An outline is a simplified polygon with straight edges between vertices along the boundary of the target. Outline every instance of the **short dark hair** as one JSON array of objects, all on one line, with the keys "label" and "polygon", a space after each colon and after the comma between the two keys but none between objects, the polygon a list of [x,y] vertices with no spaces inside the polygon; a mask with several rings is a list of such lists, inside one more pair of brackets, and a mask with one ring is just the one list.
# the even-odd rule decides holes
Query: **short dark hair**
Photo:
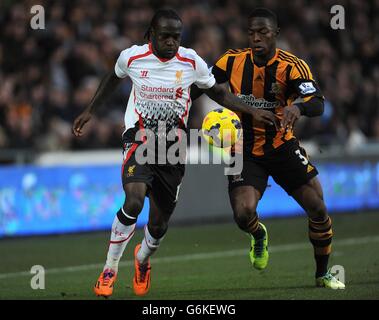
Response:
[{"label": "short dark hair", "polygon": [[146,32],[144,36],[145,39],[150,40],[150,35],[151,29],[156,27],[158,25],[158,21],[162,18],[173,19],[182,22],[182,20],[176,11],[172,9],[160,9],[155,12],[155,13]]},{"label": "short dark hair", "polygon": [[278,22],[277,15],[272,11],[266,8],[260,7],[262,8],[257,8],[253,10],[250,14],[248,19],[250,20],[257,17],[261,17],[269,19],[273,24],[276,27],[278,27]]}]

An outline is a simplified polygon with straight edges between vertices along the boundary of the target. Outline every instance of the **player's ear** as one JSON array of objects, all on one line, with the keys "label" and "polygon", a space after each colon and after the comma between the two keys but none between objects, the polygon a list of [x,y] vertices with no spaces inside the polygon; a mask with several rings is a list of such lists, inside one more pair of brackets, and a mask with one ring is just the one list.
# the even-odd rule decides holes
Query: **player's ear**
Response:
[{"label": "player's ear", "polygon": [[276,36],[279,36],[280,32],[280,28],[278,27],[276,31]]}]

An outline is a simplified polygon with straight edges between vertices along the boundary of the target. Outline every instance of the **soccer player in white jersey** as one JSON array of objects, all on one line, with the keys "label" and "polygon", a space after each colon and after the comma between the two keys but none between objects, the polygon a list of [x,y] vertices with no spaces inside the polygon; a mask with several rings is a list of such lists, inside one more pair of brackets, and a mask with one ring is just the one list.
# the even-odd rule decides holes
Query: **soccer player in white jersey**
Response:
[{"label": "soccer player in white jersey", "polygon": [[271,125],[277,125],[276,119],[271,112],[249,107],[223,87],[217,84],[206,64],[194,51],[180,46],[182,26],[182,21],[175,11],[166,9],[157,11],[153,18],[146,34],[149,43],[141,46],[135,45],[121,52],[114,68],[101,82],[90,104],[75,120],[73,126],[73,134],[78,137],[82,135],[84,125],[90,120],[93,110],[104,102],[126,75],[131,78],[133,85],[125,115],[125,129],[123,136],[124,160],[122,170],[122,181],[125,194],[125,202],[116,215],[113,222],[109,247],[105,265],[94,288],[95,295],[107,297],[111,295],[117,275],[119,262],[124,250],[134,233],[137,218],[143,207],[145,196],[149,197],[150,209],[148,222],[144,230],[144,240],[134,248],[135,272],[133,282],[133,288],[136,295],[145,295],[150,289],[151,269],[149,257],[157,250],[168,228],[168,221],[175,207],[178,193],[184,172],[184,164],[139,164],[136,158],[136,149],[144,143],[136,139],[136,133],[141,129],[157,133],[159,123],[164,122],[167,131],[174,129],[185,129],[191,104],[190,88],[193,83],[203,90],[211,98],[220,104],[234,111],[251,114],[255,119]]}]

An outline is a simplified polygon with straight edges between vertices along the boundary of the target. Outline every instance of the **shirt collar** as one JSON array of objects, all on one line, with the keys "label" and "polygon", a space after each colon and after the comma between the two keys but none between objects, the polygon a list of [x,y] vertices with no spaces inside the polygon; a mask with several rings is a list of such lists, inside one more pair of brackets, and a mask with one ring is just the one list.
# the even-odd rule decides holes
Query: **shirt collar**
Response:
[{"label": "shirt collar", "polygon": [[[268,66],[272,64],[277,60],[279,52],[279,50],[277,47],[276,50],[275,55],[266,63],[267,64],[260,67],[263,67]],[[254,57],[252,49],[250,49],[250,54],[252,63],[254,64]]]}]

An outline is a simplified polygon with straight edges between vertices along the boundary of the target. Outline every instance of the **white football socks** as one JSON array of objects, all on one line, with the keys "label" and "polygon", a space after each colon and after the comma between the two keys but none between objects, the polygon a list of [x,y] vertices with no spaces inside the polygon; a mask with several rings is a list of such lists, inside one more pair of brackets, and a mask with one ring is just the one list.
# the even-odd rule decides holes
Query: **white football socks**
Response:
[{"label": "white football socks", "polygon": [[[106,263],[103,270],[110,268],[116,272],[118,271],[118,265],[126,246],[131,239],[134,233],[136,224],[137,223],[127,226],[121,223],[116,215],[112,225],[111,237],[108,251]],[[129,219],[133,217],[127,216]],[[124,209],[122,210],[125,215]]]},{"label": "white football socks", "polygon": [[143,264],[147,262],[149,258],[158,248],[160,244],[164,237],[157,239],[151,236],[149,232],[147,224],[144,229],[145,233],[145,234],[144,238],[141,243],[141,246],[137,254],[137,258],[139,262],[139,263]]}]

